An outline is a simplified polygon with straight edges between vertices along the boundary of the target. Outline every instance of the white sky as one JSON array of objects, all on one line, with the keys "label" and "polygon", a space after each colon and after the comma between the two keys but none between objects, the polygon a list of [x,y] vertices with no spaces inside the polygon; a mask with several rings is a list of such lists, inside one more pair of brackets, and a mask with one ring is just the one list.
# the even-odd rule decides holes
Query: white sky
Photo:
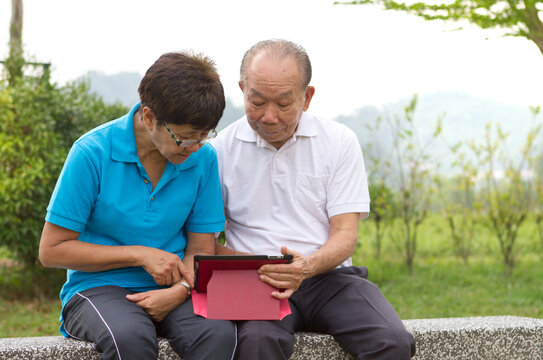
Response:
[{"label": "white sky", "polygon": [[[543,104],[543,56],[533,43],[523,38],[502,38],[497,31],[484,31],[473,27],[460,31],[453,31],[458,25],[427,21],[399,12],[384,11],[374,6],[333,6],[333,0],[102,0],[24,0],[23,40],[26,53],[36,61],[53,63],[53,79],[61,83],[74,79],[90,70],[101,71],[108,74],[124,71],[143,73],[163,52],[192,49],[206,54],[215,60],[228,97],[238,106],[242,103],[241,93],[237,86],[240,62],[244,52],[257,41],[269,38],[284,38],[297,42],[307,49],[313,64],[313,84],[317,90],[310,109],[328,117],[346,114],[366,105],[381,105],[418,94],[455,90],[509,104],[530,105]],[[0,0],[0,59],[7,56],[12,1]]]}]

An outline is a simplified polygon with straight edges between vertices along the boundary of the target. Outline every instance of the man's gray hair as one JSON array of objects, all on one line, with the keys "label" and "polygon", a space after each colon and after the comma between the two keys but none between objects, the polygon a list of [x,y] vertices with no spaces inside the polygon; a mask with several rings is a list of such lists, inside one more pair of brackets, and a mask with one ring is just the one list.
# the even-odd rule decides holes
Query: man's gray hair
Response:
[{"label": "man's gray hair", "polygon": [[246,81],[246,72],[248,67],[252,60],[258,53],[266,51],[271,55],[276,57],[280,60],[291,57],[299,64],[302,81],[301,86],[305,89],[310,83],[312,75],[312,68],[310,60],[305,49],[301,46],[290,41],[281,39],[272,39],[261,41],[252,46],[245,54],[242,60],[240,70],[240,80],[244,85]]}]

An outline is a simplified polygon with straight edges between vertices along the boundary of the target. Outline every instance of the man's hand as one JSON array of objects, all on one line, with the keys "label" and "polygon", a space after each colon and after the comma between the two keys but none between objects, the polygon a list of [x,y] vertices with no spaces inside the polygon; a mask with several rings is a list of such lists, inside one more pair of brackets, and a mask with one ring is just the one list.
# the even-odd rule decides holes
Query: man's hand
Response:
[{"label": "man's hand", "polygon": [[185,296],[181,295],[179,290],[183,291],[184,287],[181,285],[177,285],[182,288],[176,288],[176,286],[165,289],[155,290],[145,292],[126,295],[126,299],[140,306],[156,321],[161,321],[174,309],[186,301],[187,297],[185,291]]},{"label": "man's hand", "polygon": [[142,261],[142,266],[153,278],[158,285],[169,285],[174,284],[185,278],[192,287],[194,285],[193,280],[194,276],[191,270],[190,272],[177,255],[163,250],[146,247],[143,248]]},{"label": "man's hand", "polygon": [[293,261],[289,264],[267,264],[260,267],[258,271],[260,275],[260,280],[265,282],[279,289],[285,289],[281,292],[275,290],[271,295],[277,299],[288,299],[299,287],[303,280],[311,277],[311,272],[309,264],[306,257],[296,251],[287,249],[284,245],[281,249],[281,253],[285,255],[289,254],[293,255]]}]

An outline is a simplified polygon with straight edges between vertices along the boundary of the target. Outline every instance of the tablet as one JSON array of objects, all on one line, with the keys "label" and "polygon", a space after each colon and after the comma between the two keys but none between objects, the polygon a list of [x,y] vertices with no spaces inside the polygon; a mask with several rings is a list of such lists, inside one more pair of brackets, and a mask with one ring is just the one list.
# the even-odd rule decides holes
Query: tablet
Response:
[{"label": "tablet", "polygon": [[275,264],[288,263],[292,262],[292,255],[288,254],[283,256],[253,255],[194,255],[194,271],[195,275],[194,288],[197,292],[207,292],[207,284],[214,270],[256,270],[266,264]]}]

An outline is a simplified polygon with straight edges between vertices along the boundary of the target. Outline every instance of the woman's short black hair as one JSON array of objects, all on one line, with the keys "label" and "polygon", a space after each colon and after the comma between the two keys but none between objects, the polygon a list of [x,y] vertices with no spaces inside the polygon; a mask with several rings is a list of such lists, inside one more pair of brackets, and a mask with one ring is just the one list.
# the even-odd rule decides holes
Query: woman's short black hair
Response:
[{"label": "woman's short black hair", "polygon": [[191,52],[171,52],[162,55],[147,71],[141,82],[138,90],[142,106],[149,107],[158,119],[158,127],[163,122],[179,125],[188,124],[197,129],[207,130],[215,128],[223,113],[225,105],[225,99],[223,87],[213,61],[209,58],[201,54],[195,54]]}]

